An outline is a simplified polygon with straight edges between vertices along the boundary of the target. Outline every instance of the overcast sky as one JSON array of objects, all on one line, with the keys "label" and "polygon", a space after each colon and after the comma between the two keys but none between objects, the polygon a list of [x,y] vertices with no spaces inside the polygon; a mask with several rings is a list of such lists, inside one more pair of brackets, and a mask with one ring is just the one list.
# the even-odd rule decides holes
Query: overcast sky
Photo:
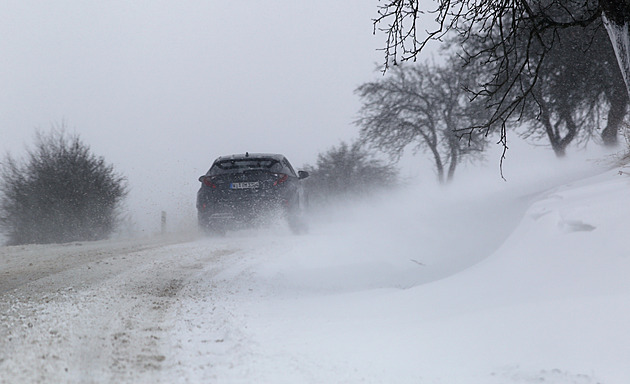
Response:
[{"label": "overcast sky", "polygon": [[218,155],[248,151],[284,153],[297,167],[315,162],[317,154],[344,140],[349,141],[357,137],[357,129],[352,123],[361,104],[353,92],[357,86],[378,76],[375,70],[382,60],[383,35],[372,35],[372,19],[376,13],[377,1],[351,0],[290,1],[284,0],[196,1],[32,1],[3,1],[0,17],[0,150],[18,156],[32,143],[35,129],[46,131],[54,124],[66,123],[68,132],[78,133],[97,155],[103,156],[128,178],[132,191],[129,201],[140,223],[157,218],[160,210],[193,212],[198,176],[204,173]]}]

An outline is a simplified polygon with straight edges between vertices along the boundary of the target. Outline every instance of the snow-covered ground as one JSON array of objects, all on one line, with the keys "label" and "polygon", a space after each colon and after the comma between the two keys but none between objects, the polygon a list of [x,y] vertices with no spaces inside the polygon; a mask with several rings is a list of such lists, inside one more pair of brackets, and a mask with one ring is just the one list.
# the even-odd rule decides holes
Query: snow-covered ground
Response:
[{"label": "snow-covered ground", "polygon": [[176,238],[0,248],[0,383],[485,383],[630,383],[630,243],[625,233],[630,227],[629,176],[588,161],[576,167],[530,167],[509,176],[509,182],[462,174],[456,184],[447,189],[420,185],[373,201],[341,205],[313,218],[309,235],[294,236],[283,226],[230,233],[225,238]]}]

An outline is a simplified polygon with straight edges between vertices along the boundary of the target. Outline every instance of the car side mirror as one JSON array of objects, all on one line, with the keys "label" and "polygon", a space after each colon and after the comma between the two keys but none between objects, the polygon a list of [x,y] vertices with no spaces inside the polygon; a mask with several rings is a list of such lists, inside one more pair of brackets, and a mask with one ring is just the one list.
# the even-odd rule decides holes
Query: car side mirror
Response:
[{"label": "car side mirror", "polygon": [[203,181],[206,176],[207,175],[203,175],[198,178],[199,182],[203,182]]},{"label": "car side mirror", "polygon": [[304,179],[309,177],[309,173],[306,171],[298,171],[298,178],[300,179]]}]

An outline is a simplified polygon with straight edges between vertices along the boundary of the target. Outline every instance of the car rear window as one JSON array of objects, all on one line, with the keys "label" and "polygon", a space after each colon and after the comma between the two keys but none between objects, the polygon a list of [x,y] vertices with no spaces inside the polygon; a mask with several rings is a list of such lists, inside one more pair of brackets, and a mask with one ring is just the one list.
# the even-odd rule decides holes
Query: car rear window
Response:
[{"label": "car rear window", "polygon": [[274,159],[234,159],[215,162],[208,172],[208,175],[215,175],[228,173],[243,172],[249,170],[264,170],[272,172],[283,172],[283,167],[280,162]]}]

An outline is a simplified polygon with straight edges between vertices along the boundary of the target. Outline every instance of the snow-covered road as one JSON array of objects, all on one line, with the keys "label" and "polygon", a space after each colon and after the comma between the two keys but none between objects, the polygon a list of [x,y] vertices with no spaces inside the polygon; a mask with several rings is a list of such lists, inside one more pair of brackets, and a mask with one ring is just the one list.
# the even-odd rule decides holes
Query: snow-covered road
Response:
[{"label": "snow-covered road", "polygon": [[263,230],[233,232],[222,238],[189,237],[10,247],[0,247],[0,383],[478,383],[529,383],[545,381],[563,384],[621,383],[630,378],[630,337],[627,331],[630,321],[630,263],[623,234],[630,224],[626,196],[629,179],[609,171],[594,178],[548,189],[489,192],[408,191],[388,200],[339,207],[314,220],[309,235],[294,236],[280,224]]},{"label": "snow-covered road", "polygon": [[163,343],[171,327],[166,320],[180,290],[205,263],[218,261],[226,253],[219,250],[193,256],[161,242],[151,241],[126,241],[42,246],[14,247],[3,249],[2,298],[0,302],[2,347],[0,351],[1,381],[9,383],[20,382],[125,382],[148,381],[159,370],[167,355]]}]

